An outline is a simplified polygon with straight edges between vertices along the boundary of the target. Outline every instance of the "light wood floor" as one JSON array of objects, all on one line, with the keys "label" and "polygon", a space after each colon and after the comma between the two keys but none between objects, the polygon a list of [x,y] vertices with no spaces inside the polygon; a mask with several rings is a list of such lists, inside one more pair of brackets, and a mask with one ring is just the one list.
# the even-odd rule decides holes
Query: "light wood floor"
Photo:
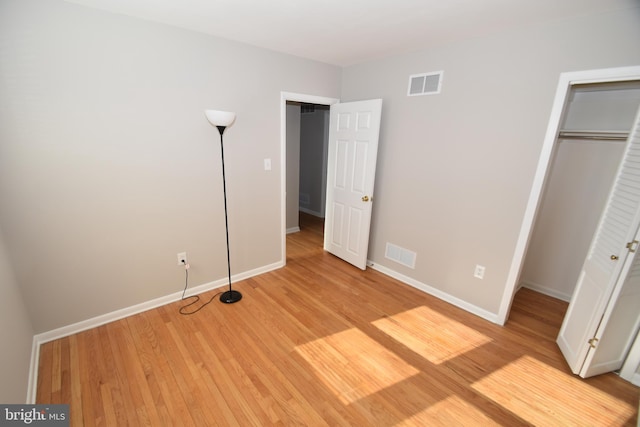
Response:
[{"label": "light wood floor", "polygon": [[518,292],[508,324],[502,328],[458,309],[370,269],[363,272],[321,251],[322,225],[301,223],[302,231],[287,237],[287,267],[236,284],[244,297],[238,304],[226,305],[216,301],[195,315],[183,316],[177,313],[183,302],[175,303],[42,345],[37,394],[37,403],[70,403],[72,426],[197,425],[269,426],[273,425],[352,426],[587,425],[615,426],[636,424],[639,390],[612,373],[583,381],[570,374],[554,341],[567,304],[525,289]]}]

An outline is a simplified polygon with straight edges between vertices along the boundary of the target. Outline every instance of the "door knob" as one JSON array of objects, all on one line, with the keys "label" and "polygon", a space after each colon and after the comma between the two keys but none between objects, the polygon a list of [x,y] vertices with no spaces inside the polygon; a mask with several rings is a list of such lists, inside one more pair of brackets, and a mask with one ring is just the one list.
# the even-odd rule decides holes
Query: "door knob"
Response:
[{"label": "door knob", "polygon": [[362,201],[364,202],[368,202],[370,200],[368,196],[366,195],[362,197]]},{"label": "door knob", "polygon": [[611,260],[615,260],[614,261],[619,259],[620,258],[616,255],[611,255]]}]

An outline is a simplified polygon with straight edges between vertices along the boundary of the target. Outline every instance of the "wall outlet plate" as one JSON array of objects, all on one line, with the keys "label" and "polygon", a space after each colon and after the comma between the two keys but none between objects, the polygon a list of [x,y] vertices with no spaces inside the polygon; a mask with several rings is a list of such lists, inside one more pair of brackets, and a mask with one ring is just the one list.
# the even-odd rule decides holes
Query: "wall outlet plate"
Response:
[{"label": "wall outlet plate", "polygon": [[[180,252],[182,253],[177,253],[177,265],[182,266],[188,263],[187,257],[187,253],[185,252]],[[184,264],[183,262],[184,260]]]}]

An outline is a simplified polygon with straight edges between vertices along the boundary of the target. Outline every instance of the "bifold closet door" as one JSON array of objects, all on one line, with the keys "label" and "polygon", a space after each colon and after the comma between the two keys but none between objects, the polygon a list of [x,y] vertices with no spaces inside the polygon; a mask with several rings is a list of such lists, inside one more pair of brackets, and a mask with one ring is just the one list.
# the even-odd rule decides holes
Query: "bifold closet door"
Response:
[{"label": "bifold closet door", "polygon": [[[640,218],[640,111],[639,109],[627,141],[624,155],[605,209],[593,239],[560,331],[556,341],[573,372],[584,377],[603,373],[602,368],[613,370],[621,366],[611,369],[617,362],[615,355],[626,351],[623,347],[630,345],[628,338],[631,329],[638,319],[637,306],[630,310],[616,311],[617,303],[633,265],[638,247]],[[606,328],[610,320],[616,321],[616,328]],[[595,357],[600,353],[610,355],[611,360],[601,357]],[[591,362],[598,361],[599,369],[591,368]],[[608,334],[619,334],[617,338]],[[603,339],[606,330],[608,336]]]}]

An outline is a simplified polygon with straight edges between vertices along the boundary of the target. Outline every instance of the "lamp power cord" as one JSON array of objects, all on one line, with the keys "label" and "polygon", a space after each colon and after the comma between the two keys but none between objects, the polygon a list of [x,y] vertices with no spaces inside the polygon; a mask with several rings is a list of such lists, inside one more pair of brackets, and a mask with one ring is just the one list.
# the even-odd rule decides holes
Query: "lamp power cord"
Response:
[{"label": "lamp power cord", "polygon": [[194,314],[198,312],[213,301],[218,295],[222,294],[222,291],[215,294],[207,301],[195,309],[187,311],[187,309],[200,301],[200,295],[194,295],[186,297],[185,298],[185,294],[188,287],[188,271],[190,267],[185,260],[182,260],[182,264],[184,265],[185,273],[185,284],[182,295],[181,300],[184,301],[191,299],[194,300],[183,306],[179,309],[179,313],[183,315],[190,315]]}]

